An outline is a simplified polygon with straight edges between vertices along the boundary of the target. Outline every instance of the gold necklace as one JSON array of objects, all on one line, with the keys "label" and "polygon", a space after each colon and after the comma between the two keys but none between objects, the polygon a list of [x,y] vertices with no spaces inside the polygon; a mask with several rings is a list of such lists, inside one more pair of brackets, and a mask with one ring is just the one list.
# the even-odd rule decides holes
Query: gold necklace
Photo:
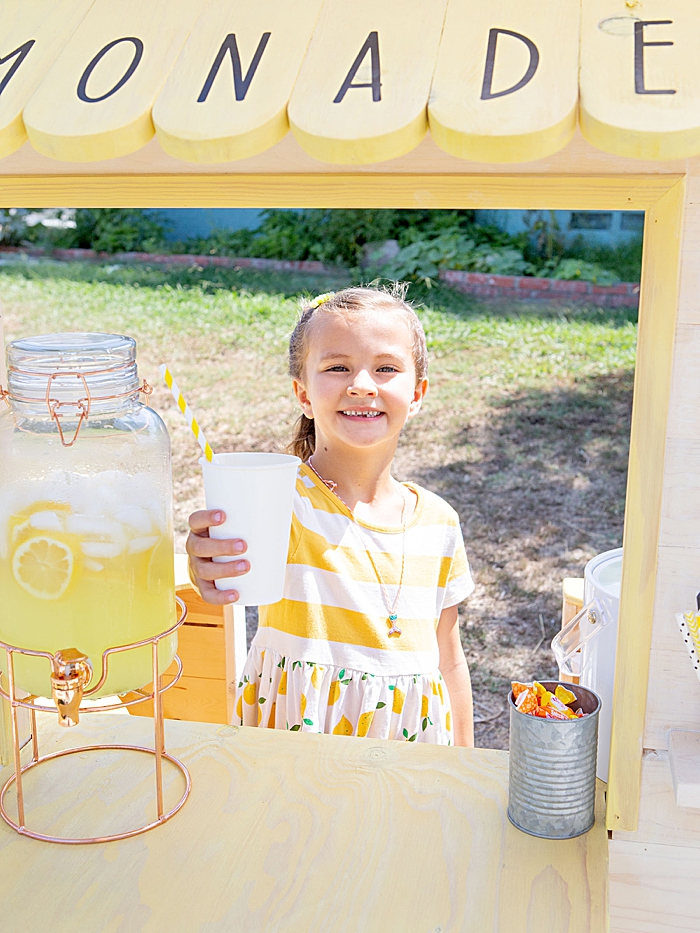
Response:
[{"label": "gold necklace", "polygon": [[334,494],[339,498],[350,512],[352,519],[352,524],[369,559],[380,587],[385,606],[387,610],[390,627],[387,633],[388,637],[400,637],[403,631],[396,625],[398,618],[397,609],[403,584],[405,565],[405,537],[406,527],[404,520],[406,505],[406,498],[402,491],[402,509],[400,522],[402,527],[402,557],[400,578],[398,587],[393,604],[389,600],[386,589],[372,555],[371,550],[367,549],[364,541],[360,532],[360,526],[348,504],[337,493],[337,483],[331,480],[327,480],[320,475],[309,458],[307,464],[322,483]]}]

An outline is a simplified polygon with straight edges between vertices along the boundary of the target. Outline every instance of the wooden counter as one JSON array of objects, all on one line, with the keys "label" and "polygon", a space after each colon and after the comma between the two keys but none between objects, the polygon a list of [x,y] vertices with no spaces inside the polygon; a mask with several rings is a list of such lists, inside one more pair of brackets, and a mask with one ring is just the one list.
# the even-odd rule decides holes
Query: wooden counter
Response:
[{"label": "wooden counter", "polygon": [[[580,839],[552,843],[519,833],[506,819],[508,753],[303,734],[166,720],[166,746],[190,768],[194,789],[183,810],[164,826],[126,841],[93,846],[58,846],[21,837],[0,821],[0,929],[5,933],[92,931],[103,933],[224,933],[311,933],[330,930],[334,933],[605,933],[607,912],[607,837],[599,793],[599,817],[594,830]],[[70,757],[36,770],[34,779],[25,778],[29,818],[34,814],[34,828],[64,834],[88,833],[90,817],[115,831],[153,809],[151,758],[117,751]],[[150,742],[152,722],[118,714],[84,716],[76,730],[59,730],[53,717],[41,717],[41,753],[87,742]],[[182,791],[181,779],[170,774],[168,793],[173,801]]]}]

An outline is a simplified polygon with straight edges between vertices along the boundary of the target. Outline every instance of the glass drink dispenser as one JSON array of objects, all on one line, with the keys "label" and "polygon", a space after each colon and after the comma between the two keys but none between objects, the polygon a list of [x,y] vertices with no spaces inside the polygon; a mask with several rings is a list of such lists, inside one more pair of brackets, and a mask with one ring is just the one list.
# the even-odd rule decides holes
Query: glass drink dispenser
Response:
[{"label": "glass drink dispenser", "polygon": [[[168,432],[158,415],[146,405],[147,386],[138,384],[135,340],[119,335],[67,333],[16,340],[8,348],[8,388],[0,407],[0,640],[25,649],[54,652],[73,648],[90,658],[97,683],[105,649],[139,641],[170,629],[175,620],[170,451]],[[152,681],[152,649],[146,646],[109,656],[107,681],[95,696],[126,693]],[[34,695],[51,696],[51,670],[44,659],[18,654],[15,659],[16,686]],[[159,669],[165,671],[175,656],[177,635],[173,634],[159,642]]]}]

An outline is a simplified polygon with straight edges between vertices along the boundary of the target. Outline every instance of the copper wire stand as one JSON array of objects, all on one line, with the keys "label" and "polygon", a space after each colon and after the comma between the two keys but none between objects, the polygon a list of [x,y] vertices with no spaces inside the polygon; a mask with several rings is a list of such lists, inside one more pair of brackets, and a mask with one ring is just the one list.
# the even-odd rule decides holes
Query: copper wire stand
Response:
[{"label": "copper wire stand", "polygon": [[[174,659],[178,668],[172,681],[164,686],[159,668],[158,647],[160,641],[175,633],[184,622],[187,615],[187,609],[183,601],[176,596],[179,612],[178,620],[171,628],[151,638],[125,645],[108,648],[103,652],[101,676],[95,685],[81,692],[83,698],[93,695],[103,686],[107,678],[109,661],[111,655],[150,645],[152,649],[153,690],[136,698],[109,705],[79,706],[79,713],[110,712],[150,700],[154,701],[154,748],[136,745],[114,744],[82,746],[39,756],[36,712],[57,713],[57,706],[41,705],[33,695],[23,698],[18,697],[14,671],[14,654],[46,658],[52,666],[56,656],[51,653],[26,649],[0,642],[0,647],[5,650],[7,661],[8,692],[0,687],[0,695],[10,702],[14,761],[14,773],[0,789],[0,814],[7,824],[20,834],[38,840],[73,845],[101,843],[133,837],[161,825],[170,819],[182,808],[191,791],[191,779],[185,764],[165,752],[162,694],[176,684],[182,675],[182,662],[176,653]],[[23,776],[38,765],[69,755],[104,750],[122,750],[154,755],[157,814],[157,820],[119,833],[85,838],[59,837],[32,831],[25,823]],[[163,799],[163,759],[169,762],[181,772],[185,783],[184,793],[174,806],[165,813]],[[18,716],[20,707],[30,709],[31,731],[31,761],[22,767],[20,758],[21,746]],[[10,817],[5,802],[7,793],[16,782],[17,820]]]}]

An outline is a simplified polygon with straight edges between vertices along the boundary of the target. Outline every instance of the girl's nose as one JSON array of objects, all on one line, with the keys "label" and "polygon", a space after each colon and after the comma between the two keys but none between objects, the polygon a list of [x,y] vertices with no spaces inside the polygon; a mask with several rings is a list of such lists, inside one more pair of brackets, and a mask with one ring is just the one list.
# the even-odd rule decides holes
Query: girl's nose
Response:
[{"label": "girl's nose", "polygon": [[352,382],[348,387],[347,391],[350,396],[359,397],[375,397],[378,393],[377,386],[371,376],[365,369],[358,372]]}]

